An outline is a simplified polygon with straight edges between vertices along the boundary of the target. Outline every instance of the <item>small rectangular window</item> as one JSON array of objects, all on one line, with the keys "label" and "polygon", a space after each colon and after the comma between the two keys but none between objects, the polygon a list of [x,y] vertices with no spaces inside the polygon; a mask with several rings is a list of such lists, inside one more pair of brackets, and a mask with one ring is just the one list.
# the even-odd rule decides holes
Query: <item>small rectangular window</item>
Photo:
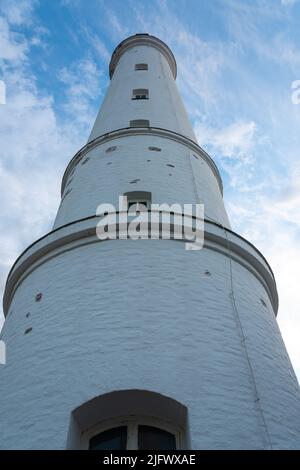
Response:
[{"label": "small rectangular window", "polygon": [[139,206],[141,205],[145,207],[149,210],[151,207],[151,199],[152,197],[151,192],[143,191],[130,191],[123,194],[127,197],[127,207],[128,211],[132,206],[137,206],[133,208],[136,210],[139,210]]},{"label": "small rectangular window", "polygon": [[135,120],[131,120],[130,123],[130,127],[150,127],[150,123],[149,120],[142,119],[139,119]]},{"label": "small rectangular window", "polygon": [[137,71],[144,70],[148,70],[148,64],[142,63],[137,63],[139,64],[135,64],[135,70]]},{"label": "small rectangular window", "polygon": [[132,100],[149,99],[149,93],[148,89],[134,89],[132,93]]},{"label": "small rectangular window", "polygon": [[149,208],[148,205],[149,204],[148,201],[129,201],[128,204],[128,211],[133,206],[136,211],[140,211],[142,207],[147,209]]}]

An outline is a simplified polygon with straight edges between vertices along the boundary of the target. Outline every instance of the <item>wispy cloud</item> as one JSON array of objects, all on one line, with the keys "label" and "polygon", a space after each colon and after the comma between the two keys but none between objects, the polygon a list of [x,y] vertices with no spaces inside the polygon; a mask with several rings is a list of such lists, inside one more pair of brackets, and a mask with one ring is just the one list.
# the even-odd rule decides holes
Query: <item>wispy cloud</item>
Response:
[{"label": "wispy cloud", "polygon": [[28,49],[28,43],[17,33],[12,32],[9,27],[9,24],[5,17],[0,17],[0,59],[11,60],[20,60],[25,59],[26,53]]},{"label": "wispy cloud", "polygon": [[34,8],[37,4],[37,0],[18,0],[18,2],[11,0],[1,0],[0,8],[0,12],[6,17],[9,23],[17,25],[21,25],[25,23],[31,23],[32,19]]},{"label": "wispy cloud", "polygon": [[102,59],[105,61],[109,61],[110,57],[110,54],[105,44],[98,34],[93,31],[92,28],[87,25],[88,24],[83,23],[81,26],[81,31],[83,32],[85,36],[88,41],[90,48],[95,51],[98,58]]},{"label": "wispy cloud", "polygon": [[209,145],[213,147],[215,152],[229,158],[243,160],[244,163],[250,160],[251,151],[255,144],[254,140],[256,127],[255,122],[252,121],[248,122],[235,122],[230,125],[220,129],[207,127],[203,123],[199,122],[196,124],[195,129],[199,144],[204,146]]},{"label": "wispy cloud", "polygon": [[[100,95],[102,75],[94,61],[89,58],[82,58],[61,69],[58,75],[65,89],[62,105],[64,112],[57,115],[57,106],[52,95],[38,86],[37,78],[31,67],[29,57],[32,45],[32,37],[37,35],[40,30],[42,35],[46,31],[36,23],[31,36],[14,32],[14,25],[24,21],[29,22],[35,19],[29,17],[29,8],[23,16],[16,10],[5,10],[7,14],[0,19],[5,26],[0,31],[0,51],[4,62],[0,63],[7,87],[7,103],[0,107],[0,139],[1,143],[0,186],[1,209],[0,234],[0,279],[2,292],[7,274],[13,262],[25,247],[51,229],[59,203],[61,177],[68,161],[78,149],[85,143],[97,110],[95,100]],[[0,328],[3,321],[0,317]]]},{"label": "wispy cloud", "polygon": [[72,66],[68,68],[64,67],[59,74],[59,79],[64,83],[66,91],[66,100],[63,108],[68,112],[70,118],[75,122],[83,124],[86,130],[90,128],[92,123],[95,118],[95,96],[98,96],[101,92],[100,78],[103,78],[103,72],[100,71],[96,63],[90,58],[85,58],[72,64]]},{"label": "wispy cloud", "polygon": [[291,5],[291,6],[295,4],[295,3],[299,1],[297,0],[281,0],[281,4],[287,6]]}]

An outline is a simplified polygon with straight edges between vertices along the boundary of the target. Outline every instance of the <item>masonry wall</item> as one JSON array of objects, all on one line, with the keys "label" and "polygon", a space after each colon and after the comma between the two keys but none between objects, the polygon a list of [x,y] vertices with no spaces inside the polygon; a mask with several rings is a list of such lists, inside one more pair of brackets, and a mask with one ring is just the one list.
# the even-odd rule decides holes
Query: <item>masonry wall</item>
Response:
[{"label": "masonry wall", "polygon": [[[124,53],[120,58],[90,136],[89,141],[105,133],[121,128],[129,127],[130,120],[141,119],[149,119],[151,127],[164,128],[184,135],[192,140],[196,141],[194,133],[175,83],[169,64],[163,54],[155,48],[143,45],[138,45]],[[149,90],[149,100],[132,100],[132,90],[141,88]],[[148,63],[148,71],[135,71],[135,63]]]},{"label": "masonry wall", "polygon": [[[111,203],[118,209],[119,196],[129,191],[148,191],[152,193],[152,203],[204,204],[206,217],[211,218],[228,227],[229,221],[225,210],[221,191],[216,178],[210,167],[201,156],[201,152],[192,151],[186,146],[170,139],[148,135],[132,135],[110,140],[88,152],[75,167],[68,180],[64,190],[63,197],[54,226],[56,228],[69,222],[89,216],[95,215],[97,206],[102,203]],[[151,151],[149,147],[157,147],[162,151]],[[113,151],[107,151],[113,147],[117,148]]]},{"label": "masonry wall", "polygon": [[[167,59],[155,48],[143,45],[129,49],[121,56],[89,140],[97,139],[69,173],[54,226],[55,231],[29,248],[18,261],[11,273],[4,302],[9,308],[2,335],[7,347],[7,364],[0,368],[0,447],[4,449],[65,449],[71,413],[77,407],[96,396],[118,390],[136,389],[153,391],[174,399],[187,407],[192,449],[292,449],[300,447],[300,400],[299,387],[278,328],[270,298],[276,306],[277,296],[272,274],[259,253],[244,240],[224,229],[229,223],[222,199],[221,183],[213,163],[195,143],[195,137],[182,104]],[[95,238],[94,216],[98,205],[104,202],[117,206],[119,196],[129,191],[150,191],[154,203],[204,203],[206,219],[217,222],[210,229],[210,240],[201,251],[186,251],[183,242],[168,240],[120,240],[100,242]],[[165,131],[132,128],[116,138],[116,129],[127,128],[132,119],[149,119],[151,126]],[[134,88],[149,88],[149,100],[130,100]],[[149,63],[148,71],[135,72],[134,63]],[[229,239],[235,239],[235,257],[228,251]],[[100,145],[100,135],[113,132]],[[160,152],[149,150],[151,146],[160,147]],[[39,301],[34,300],[37,293],[43,294]]]},{"label": "masonry wall", "polygon": [[[0,445],[2,449],[21,448],[65,448],[71,411],[89,399],[109,391],[127,389],[147,389],[174,398],[188,407],[192,449],[212,448],[263,449],[271,445],[275,448],[296,448],[300,446],[300,406],[298,385],[280,335],[268,295],[256,277],[239,264],[233,262],[233,280],[237,307],[247,341],[247,349],[254,372],[262,410],[269,435],[267,436],[257,402],[230,295],[230,279],[229,258],[213,250],[185,251],[183,242],[163,240],[118,240],[92,243],[66,251],[36,268],[22,282],[15,293],[3,331],[3,338],[7,345],[7,365],[1,369],[0,398]],[[37,292],[44,294],[40,302],[34,301]],[[23,334],[30,327],[32,332]]]}]

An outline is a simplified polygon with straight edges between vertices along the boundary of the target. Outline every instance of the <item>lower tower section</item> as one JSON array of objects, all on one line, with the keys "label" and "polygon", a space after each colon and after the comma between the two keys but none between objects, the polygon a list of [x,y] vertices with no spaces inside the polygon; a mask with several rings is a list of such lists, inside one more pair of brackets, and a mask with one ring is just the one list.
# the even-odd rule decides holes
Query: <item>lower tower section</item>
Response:
[{"label": "lower tower section", "polygon": [[[262,256],[240,236],[207,221],[205,246],[202,250],[186,252],[183,242],[172,240],[111,240],[100,242],[95,235],[95,219],[90,219],[60,228],[37,242],[18,260],[9,277],[6,301],[13,295],[3,333],[9,361],[2,373],[1,394],[1,447],[6,448],[63,448],[83,445],[77,437],[109,419],[106,412],[97,424],[80,413],[85,404],[111,393],[137,390],[159,395],[179,404],[186,413],[180,422],[183,445],[195,449],[244,449],[299,448],[299,403],[298,385],[278,329],[274,313],[277,299],[272,273]],[[109,417],[122,423],[126,416],[126,400],[123,413]],[[176,427],[180,423],[171,421],[171,412],[167,423]],[[131,415],[133,405],[128,404]]]}]

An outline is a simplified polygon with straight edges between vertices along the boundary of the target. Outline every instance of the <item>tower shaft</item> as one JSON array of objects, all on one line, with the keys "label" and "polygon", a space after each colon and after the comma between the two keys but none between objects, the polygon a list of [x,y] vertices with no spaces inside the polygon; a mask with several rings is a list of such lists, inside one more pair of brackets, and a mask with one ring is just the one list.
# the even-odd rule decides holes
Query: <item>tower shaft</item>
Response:
[{"label": "tower shaft", "polygon": [[[5,448],[42,449],[89,448],[107,431],[121,433],[120,428],[126,427],[131,447],[137,445],[139,433],[146,427],[160,429],[161,440],[175,438],[177,448],[208,449],[241,449],[300,448],[300,398],[298,384],[276,322],[278,299],[273,273],[263,255],[249,242],[231,230],[223,202],[221,178],[212,158],[198,145],[175,84],[176,64],[173,54],[163,42],[149,35],[137,35],[124,40],[114,52],[110,66],[111,82],[87,144],[72,159],[66,169],[62,183],[62,199],[52,231],[27,248],[17,260],[9,273],[4,296],[5,323],[2,336],[7,348],[7,365],[0,368],[0,447]],[[186,251],[182,241],[174,239],[120,239],[99,241],[96,235],[98,205],[104,203],[117,206],[121,195],[127,195],[129,202],[205,204],[205,242],[202,250]]]}]

